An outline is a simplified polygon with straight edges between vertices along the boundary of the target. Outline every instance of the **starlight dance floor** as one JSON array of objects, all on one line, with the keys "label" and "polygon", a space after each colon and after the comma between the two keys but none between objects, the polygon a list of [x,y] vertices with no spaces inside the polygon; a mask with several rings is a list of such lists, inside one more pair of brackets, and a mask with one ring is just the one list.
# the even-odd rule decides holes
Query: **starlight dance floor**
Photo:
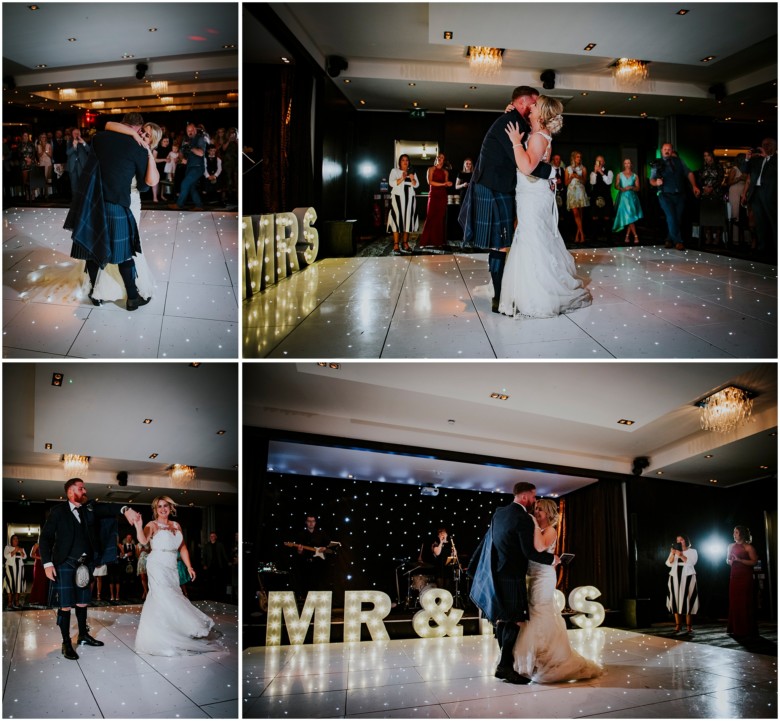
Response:
[{"label": "starlight dance floor", "polygon": [[[209,653],[171,658],[135,654],[133,645],[142,606],[134,605],[90,609],[88,617],[92,635],[107,644],[102,648],[76,647],[79,661],[65,660],[61,654],[61,636],[52,611],[3,612],[3,718],[143,718],[238,718],[238,627],[236,606],[200,601],[196,606],[213,618],[220,632],[223,649]],[[74,639],[78,632],[73,619],[72,627]]]},{"label": "starlight dance floor", "polygon": [[348,358],[777,358],[777,270],[774,266],[697,251],[665,250],[661,245],[617,248],[578,249],[574,254],[580,276],[586,279],[595,301],[591,307],[551,319],[514,319],[491,312],[491,287],[485,254],[428,255],[324,259],[289,277],[243,304],[243,357],[336,359]]},{"label": "starlight dance floor", "polygon": [[243,718],[313,718],[338,717],[415,718],[569,718],[593,717],[638,718],[777,718],[777,665],[774,657],[602,627],[588,640],[584,631],[568,631],[574,647],[602,663],[607,672],[601,678],[573,683],[512,685],[493,678],[498,651],[494,638],[485,636],[339,644],[248,648],[243,654]]},{"label": "starlight dance floor", "polygon": [[68,357],[73,358],[236,358],[238,354],[238,273],[237,214],[224,212],[179,212],[167,210],[142,211],[141,234],[143,251],[156,284],[150,304],[127,313],[124,299],[95,307],[86,296],[84,262],[70,259],[71,235],[62,228],[68,209],[59,208],[12,208],[4,212],[3,243],[3,357],[8,358]]}]

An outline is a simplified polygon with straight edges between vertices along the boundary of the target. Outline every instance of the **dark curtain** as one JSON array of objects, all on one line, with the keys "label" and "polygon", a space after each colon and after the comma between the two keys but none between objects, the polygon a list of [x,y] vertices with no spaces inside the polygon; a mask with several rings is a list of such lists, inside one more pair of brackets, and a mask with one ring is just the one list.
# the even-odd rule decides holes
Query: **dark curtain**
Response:
[{"label": "dark curtain", "polygon": [[262,166],[259,170],[262,178],[261,185],[260,213],[273,213],[291,211],[296,207],[309,206],[313,201],[313,181],[311,148],[312,128],[312,95],[314,80],[310,73],[300,70],[295,66],[280,66],[268,65],[262,66],[261,145]]},{"label": "dark curtain", "polygon": [[596,483],[569,494],[560,501],[560,532],[557,552],[575,553],[575,557],[571,564],[559,570],[559,589],[568,597],[569,592],[578,586],[592,585],[599,589],[602,595],[598,600],[606,609],[621,609],[623,600],[628,597],[629,580],[628,551],[626,537],[626,523],[621,482],[605,480]]}]

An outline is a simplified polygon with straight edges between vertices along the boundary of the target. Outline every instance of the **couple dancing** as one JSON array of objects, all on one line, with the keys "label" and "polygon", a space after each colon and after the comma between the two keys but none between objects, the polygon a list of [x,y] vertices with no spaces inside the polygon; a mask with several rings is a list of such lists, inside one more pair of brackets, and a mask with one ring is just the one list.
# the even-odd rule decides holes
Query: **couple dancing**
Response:
[{"label": "couple dancing", "polygon": [[126,310],[134,311],[151,301],[153,280],[141,250],[140,235],[141,205],[140,192],[159,183],[159,173],[153,152],[162,137],[162,129],[154,123],[144,123],[140,113],[127,113],[121,123],[107,122],[105,131],[96,135],[85,168],[81,175],[64,227],[72,232],[71,257],[85,261],[90,283],[89,298],[97,307],[104,301],[115,301],[127,295]]},{"label": "couple dancing", "polygon": [[213,620],[201,612],[184,597],[180,587],[177,566],[177,552],[181,553],[191,578],[195,577],[180,525],[169,518],[175,510],[175,503],[165,495],[154,499],[152,506],[154,519],[144,527],[141,514],[126,506],[119,508],[114,504],[90,502],[82,479],[72,478],[65,483],[66,502],[53,507],[41,533],[39,546],[45,573],[58,597],[57,623],[62,633],[62,655],[68,660],[79,660],[70,636],[71,609],[75,607],[79,646],[103,646],[104,642],[90,636],[87,621],[87,608],[91,600],[91,585],[96,559],[102,563],[116,561],[117,514],[122,513],[135,528],[140,543],[150,542],[152,550],[147,559],[149,591],[142,612],[135,643],[136,652],[152,655],[175,656],[215,650],[214,644],[206,638],[214,627]]},{"label": "couple dancing", "polygon": [[[576,274],[576,266],[558,230],[558,212],[554,189],[555,171],[550,164],[552,136],[562,129],[562,104],[557,99],[541,96],[533,88],[522,86],[515,89],[506,113],[494,122],[484,139],[479,158],[459,219],[464,228],[464,242],[490,250],[489,267],[494,288],[493,311],[516,317],[549,318],[590,305],[591,295]],[[516,215],[512,206],[513,196],[516,206]],[[518,224],[513,230],[515,216]]]},{"label": "couple dancing", "polygon": [[555,604],[556,572],[554,566],[559,563],[559,557],[553,554],[557,540],[558,511],[554,501],[547,499],[536,500],[536,487],[526,482],[517,482],[513,488],[514,499],[511,504],[496,510],[489,529],[474,555],[477,561],[470,597],[494,627],[501,655],[494,676],[510,683],[525,684],[532,682],[547,683],[597,677],[603,672],[598,664],[585,658],[571,648],[564,619]]}]

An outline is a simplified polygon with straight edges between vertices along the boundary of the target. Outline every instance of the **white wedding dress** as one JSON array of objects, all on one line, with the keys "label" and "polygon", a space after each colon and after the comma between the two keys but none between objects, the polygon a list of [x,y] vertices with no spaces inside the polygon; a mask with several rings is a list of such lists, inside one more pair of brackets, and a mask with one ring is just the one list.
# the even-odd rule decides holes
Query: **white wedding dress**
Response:
[{"label": "white wedding dress", "polygon": [[[127,292],[116,264],[109,264],[104,268],[99,270],[92,296],[95,300],[110,301],[116,301],[127,297]],[[133,256],[136,268],[136,286],[141,297],[145,299],[150,298],[154,289],[154,280],[143,252]],[[141,220],[141,203],[140,194],[137,188],[136,178],[134,177],[131,184],[130,197],[130,208],[140,232]]]},{"label": "white wedding dress", "polygon": [[[549,318],[590,305],[592,301],[591,295],[577,276],[575,263],[558,230],[558,210],[554,193],[548,181],[525,175],[517,171],[516,208],[518,221],[513,240],[504,269],[499,307],[499,312],[511,316],[538,318]],[[547,148],[541,159],[546,161],[550,151],[550,136],[541,133],[547,140]]]},{"label": "white wedding dress", "polygon": [[135,642],[135,650],[139,653],[162,656],[177,656],[219,650],[215,643],[206,639],[214,627],[214,621],[191,604],[180,588],[177,564],[177,553],[183,539],[181,531],[165,529],[158,524],[159,529],[151,539],[151,551],[146,562],[149,590],[144,602]]},{"label": "white wedding dress", "polygon": [[[552,566],[529,561],[527,578],[529,609],[529,621],[522,626],[514,648],[514,665],[517,672],[539,683],[548,683],[598,677],[603,671],[599,664],[587,659],[572,649],[568,637],[565,620],[556,606],[554,596],[556,585],[556,569]],[[547,550],[552,553],[556,547],[554,542]]]}]

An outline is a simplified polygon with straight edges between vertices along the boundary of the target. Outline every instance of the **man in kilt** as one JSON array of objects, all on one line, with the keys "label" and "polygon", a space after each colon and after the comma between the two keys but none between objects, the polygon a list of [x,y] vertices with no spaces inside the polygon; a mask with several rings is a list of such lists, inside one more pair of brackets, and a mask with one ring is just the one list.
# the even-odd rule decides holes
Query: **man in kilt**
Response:
[{"label": "man in kilt", "polygon": [[[98,504],[89,502],[82,478],[72,478],[65,483],[67,502],[54,506],[41,532],[39,547],[45,573],[58,597],[57,624],[60,628],[63,640],[62,653],[66,659],[75,660],[79,658],[72,646],[70,634],[71,608],[75,606],[78,625],[78,645],[103,646],[103,642],[89,636],[87,624],[87,608],[91,599],[90,583],[95,564],[95,558],[103,551],[99,528],[99,520],[117,516],[121,511],[132,526],[139,516],[137,512],[125,506],[120,509],[114,504]],[[77,568],[84,565],[89,573],[84,587],[77,582]]]},{"label": "man in kilt", "polygon": [[496,637],[500,650],[500,657],[495,673],[495,677],[516,684],[528,684],[530,679],[515,672],[513,651],[520,629],[520,624],[529,620],[529,614],[526,578],[529,560],[548,565],[559,564],[558,556],[548,552],[537,552],[534,546],[534,522],[531,516],[536,500],[536,487],[528,482],[517,482],[513,488],[514,498],[512,503],[498,508],[493,517],[489,531],[474,554],[474,558],[478,559],[470,596],[490,622],[494,624]]},{"label": "man in kilt", "polygon": [[[484,138],[472,180],[466,192],[459,215],[459,221],[464,230],[464,245],[489,249],[489,266],[494,292],[492,310],[497,313],[507,249],[511,246],[514,232],[515,210],[516,166],[512,144],[505,130],[510,121],[518,124],[520,132],[525,133],[522,143],[525,147],[531,130],[527,118],[539,95],[538,90],[527,86],[514,88],[511,103],[506,112],[493,123]],[[532,173],[536,177],[547,179],[554,176],[554,171],[548,163],[540,162]]]}]

